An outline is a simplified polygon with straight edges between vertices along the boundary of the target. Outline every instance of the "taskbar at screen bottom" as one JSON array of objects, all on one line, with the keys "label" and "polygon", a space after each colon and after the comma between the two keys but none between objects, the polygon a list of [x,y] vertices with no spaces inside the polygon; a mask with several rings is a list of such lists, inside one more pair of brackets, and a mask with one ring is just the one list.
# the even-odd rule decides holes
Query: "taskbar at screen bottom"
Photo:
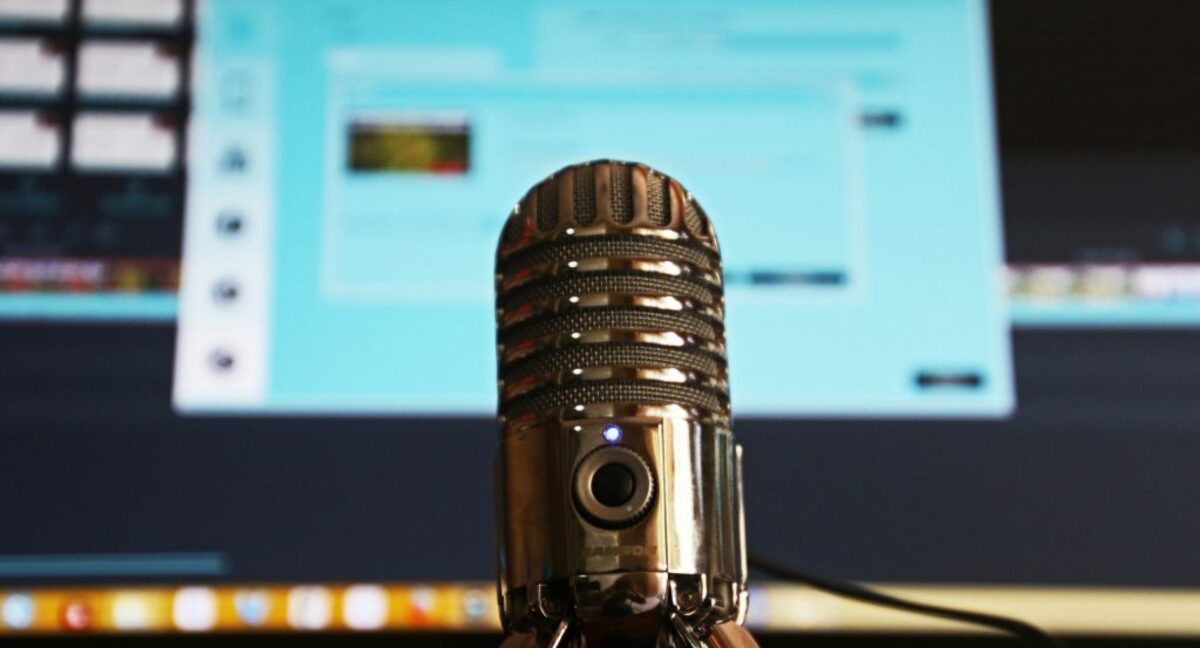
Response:
[{"label": "taskbar at screen bottom", "polygon": [[[432,632],[493,633],[501,630],[494,586],[489,583],[445,583],[439,584],[279,584],[32,588],[0,590],[0,638],[19,635],[292,632]],[[877,585],[891,594],[923,602],[1020,618],[1058,635],[1200,637],[1200,589],[1078,588],[1036,586],[896,585]],[[751,587],[751,603],[747,626],[757,633],[958,633],[979,631],[968,626],[840,599],[806,587],[767,582]]]}]

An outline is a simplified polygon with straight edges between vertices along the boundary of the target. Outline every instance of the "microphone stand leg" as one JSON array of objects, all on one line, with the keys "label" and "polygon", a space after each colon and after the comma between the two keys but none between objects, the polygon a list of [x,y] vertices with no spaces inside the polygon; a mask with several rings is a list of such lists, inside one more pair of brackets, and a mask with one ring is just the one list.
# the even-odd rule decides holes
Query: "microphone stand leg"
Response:
[{"label": "microphone stand leg", "polygon": [[564,619],[559,623],[546,648],[568,648],[566,641],[567,636],[571,628],[571,623],[568,619]]},{"label": "microphone stand leg", "polygon": [[678,614],[673,613],[668,617],[679,639],[683,641],[684,646],[681,648],[706,648],[704,644]]},{"label": "microphone stand leg", "polygon": [[708,639],[710,648],[758,648],[758,644],[744,627],[735,622],[731,621],[715,626]]},{"label": "microphone stand leg", "polygon": [[571,644],[568,639],[572,624],[569,619],[563,619],[558,625],[548,642],[544,644],[540,643],[536,633],[512,633],[503,641],[500,648],[570,648]]},{"label": "microphone stand leg", "polygon": [[680,648],[758,648],[758,644],[742,626],[735,622],[728,622],[715,626],[707,638],[702,640],[695,633],[678,614],[671,614],[670,621],[678,637],[683,643]]}]

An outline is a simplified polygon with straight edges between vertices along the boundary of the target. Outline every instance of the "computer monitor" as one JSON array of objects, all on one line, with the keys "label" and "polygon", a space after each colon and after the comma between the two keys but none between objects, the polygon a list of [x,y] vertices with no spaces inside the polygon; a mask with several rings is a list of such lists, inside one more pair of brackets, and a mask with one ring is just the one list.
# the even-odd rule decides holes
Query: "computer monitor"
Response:
[{"label": "computer monitor", "polygon": [[1002,256],[984,4],[978,2],[838,3],[509,2],[499,6],[447,1],[417,11],[395,2],[214,2],[204,5],[198,51],[174,402],[181,411],[488,416],[495,408],[492,269],[498,233],[511,206],[530,185],[566,164],[597,158],[638,159],[670,173],[700,195],[719,226],[728,288],[729,335],[739,413],[750,415],[1005,416],[1013,402],[1007,327],[997,272]]},{"label": "computer monitor", "polygon": [[[6,363],[0,407],[0,632],[497,630],[491,519],[495,381],[491,264],[501,223],[523,191],[564,164],[598,158],[637,159],[681,179],[706,206],[723,243],[735,427],[746,448],[748,537],[753,550],[832,576],[884,583],[927,599],[1026,617],[1058,632],[1198,633],[1194,517],[1189,515],[1200,300],[1200,247],[1192,182],[1200,136],[1186,118],[1198,12],[1179,2],[1151,15],[1130,2],[986,3],[981,0],[447,1],[422,5],[359,0],[0,0],[0,355]],[[757,579],[748,622],[756,631],[946,629]]]}]

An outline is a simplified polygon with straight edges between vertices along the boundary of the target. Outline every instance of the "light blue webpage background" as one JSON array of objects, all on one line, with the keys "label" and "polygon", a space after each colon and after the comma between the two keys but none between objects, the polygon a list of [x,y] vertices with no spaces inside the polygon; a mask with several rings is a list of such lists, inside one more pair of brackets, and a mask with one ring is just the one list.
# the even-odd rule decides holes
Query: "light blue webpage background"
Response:
[{"label": "light blue webpage background", "polygon": [[[1007,323],[1000,286],[1001,250],[984,5],[970,0],[755,2],[442,2],[425,4],[324,0],[209,0],[196,53],[201,67],[235,59],[270,60],[277,76],[277,114],[261,127],[276,129],[276,207],[268,389],[261,410],[483,414],[494,411],[494,324],[490,298],[491,248],[452,274],[419,271],[389,278],[392,287],[468,280],[483,288],[446,299],[348,298],[327,285],[352,286],[371,274],[353,263],[329,271],[329,245],[328,192],[335,187],[349,197],[331,207],[353,218],[356,207],[410,221],[396,249],[425,249],[429,256],[454,252],[415,216],[437,208],[406,189],[412,177],[385,181],[331,176],[330,143],[343,125],[335,109],[461,110],[485,117],[473,132],[472,169],[466,179],[437,179],[469,185],[478,202],[466,206],[476,234],[493,243],[509,206],[542,175],[566,163],[615,155],[602,139],[537,157],[538,165],[507,165],[484,145],[504,137],[488,130],[488,117],[502,112],[492,93],[473,95],[461,84],[373,82],[346,89],[329,77],[331,54],[422,50],[490,52],[499,63],[494,78],[537,79],[546,92],[544,109],[528,116],[525,128],[556,130],[554,79],[616,75],[633,66],[641,74],[697,80],[687,88],[628,91],[630,102],[661,112],[695,115],[694,101],[759,104],[754,138],[738,139],[724,129],[683,118],[667,149],[642,158],[681,179],[706,205],[722,236],[727,268],[772,268],[843,271],[848,281],[836,287],[730,286],[727,299],[734,405],[742,415],[1004,415],[1013,405]],[[780,140],[767,133],[798,134],[809,161],[847,161],[819,182],[774,178],[767,163],[758,184],[721,182],[712,159],[692,161],[689,140],[742,161],[778,162]],[[981,388],[922,390],[913,379],[920,370],[979,373]],[[854,128],[863,109],[898,110],[903,121],[894,129]],[[198,91],[196,117],[221,132],[214,87]],[[839,121],[826,110],[848,90],[856,103]],[[794,263],[781,265],[780,242],[796,245]],[[563,105],[581,106],[582,99],[559,87]],[[609,105],[615,95],[592,96],[593,108]],[[789,106],[801,116],[795,124],[784,116]]]}]

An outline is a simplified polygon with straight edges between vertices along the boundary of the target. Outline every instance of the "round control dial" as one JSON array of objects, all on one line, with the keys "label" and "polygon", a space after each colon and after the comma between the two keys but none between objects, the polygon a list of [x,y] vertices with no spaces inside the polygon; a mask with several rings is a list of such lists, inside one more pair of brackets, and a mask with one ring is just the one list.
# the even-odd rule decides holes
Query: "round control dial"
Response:
[{"label": "round control dial", "polygon": [[655,493],[655,482],[652,470],[638,454],[625,448],[609,446],[593,451],[581,461],[575,471],[574,488],[575,504],[581,515],[591,523],[604,528],[615,529],[629,526],[639,521],[651,507]]}]

